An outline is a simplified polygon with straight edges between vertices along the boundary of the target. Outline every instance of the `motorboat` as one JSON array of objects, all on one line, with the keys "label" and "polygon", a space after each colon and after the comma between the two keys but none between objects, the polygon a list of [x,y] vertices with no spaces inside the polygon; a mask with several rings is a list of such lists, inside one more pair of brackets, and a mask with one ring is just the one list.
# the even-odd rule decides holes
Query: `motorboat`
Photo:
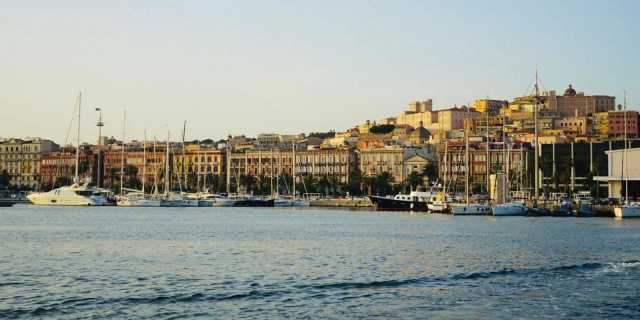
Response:
[{"label": "motorboat", "polygon": [[375,205],[378,209],[389,210],[423,211],[428,211],[428,203],[435,200],[435,193],[423,191],[413,191],[408,194],[398,194],[392,197],[390,196],[382,197],[384,196],[369,196],[369,198]]},{"label": "motorboat", "polygon": [[30,193],[27,197],[32,204],[36,205],[59,206],[103,206],[108,204],[107,199],[102,195],[92,188],[76,183],[72,185],[56,188],[48,192],[42,192]]}]

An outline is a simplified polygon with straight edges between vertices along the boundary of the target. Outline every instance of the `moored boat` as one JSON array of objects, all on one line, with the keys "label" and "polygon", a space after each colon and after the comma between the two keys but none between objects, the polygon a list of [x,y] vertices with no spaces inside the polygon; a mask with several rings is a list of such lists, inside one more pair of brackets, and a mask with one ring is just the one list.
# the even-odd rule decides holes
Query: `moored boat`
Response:
[{"label": "moored boat", "polygon": [[85,185],[80,185],[76,183],[70,186],[66,186],[54,189],[48,192],[30,193],[27,197],[32,204],[37,205],[60,206],[103,206],[107,204],[107,199],[100,194],[96,194],[92,187],[91,189]]},{"label": "moored boat", "polygon": [[624,205],[618,206],[614,208],[614,213],[615,217],[619,219],[626,218],[640,218],[640,203],[634,202],[633,202],[626,205]]},{"label": "moored boat", "polygon": [[527,208],[523,205],[519,203],[508,203],[504,204],[500,204],[492,206],[492,214],[495,216],[522,216],[527,212]]},{"label": "moored boat", "polygon": [[484,204],[451,204],[451,211],[453,215],[491,215],[491,206]]}]

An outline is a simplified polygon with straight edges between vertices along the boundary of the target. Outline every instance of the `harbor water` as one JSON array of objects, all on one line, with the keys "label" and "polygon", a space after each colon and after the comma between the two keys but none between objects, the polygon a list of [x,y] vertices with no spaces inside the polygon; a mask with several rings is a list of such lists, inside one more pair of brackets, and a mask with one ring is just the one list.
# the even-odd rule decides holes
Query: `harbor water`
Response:
[{"label": "harbor water", "polygon": [[19,205],[12,208],[0,208],[0,318],[109,319],[151,318],[156,319],[203,318],[405,319],[441,318],[454,319],[485,318],[498,319],[531,318],[627,319],[640,317],[640,220],[618,220],[607,218],[587,218],[456,216],[317,209],[273,208],[54,208]]}]

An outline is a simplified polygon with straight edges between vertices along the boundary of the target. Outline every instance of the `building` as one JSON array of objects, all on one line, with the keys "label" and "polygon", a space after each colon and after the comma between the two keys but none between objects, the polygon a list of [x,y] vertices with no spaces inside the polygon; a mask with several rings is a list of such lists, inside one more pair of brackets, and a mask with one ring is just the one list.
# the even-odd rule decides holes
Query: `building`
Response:
[{"label": "building", "polygon": [[206,147],[199,145],[186,145],[184,155],[180,152],[177,152],[173,155],[172,170],[178,176],[182,178],[181,182],[185,189],[191,191],[201,190],[212,185],[214,176],[218,177],[218,184],[225,179],[220,179],[226,174],[225,170],[226,166],[226,152],[218,149]]},{"label": "building", "polygon": [[40,167],[42,155],[59,150],[59,146],[50,140],[37,138],[31,139],[19,139],[14,138],[0,142],[0,172],[5,171],[9,174],[9,183],[14,186],[21,188],[38,189],[40,180]]},{"label": "building", "polygon": [[593,130],[591,122],[588,117],[584,116],[581,117],[577,116],[575,117],[567,117],[558,119],[554,119],[553,126],[556,129],[562,130],[565,133],[576,135],[591,135]]},{"label": "building", "polygon": [[[528,154],[532,153],[528,145],[520,144],[514,144],[508,150],[502,148],[503,144],[490,144],[488,153],[485,142],[470,145],[469,150],[470,178],[469,185],[472,193],[487,193],[488,182],[487,168],[490,168],[490,174],[501,172],[509,172],[510,190],[515,190],[525,188],[528,180],[528,173],[533,164],[528,162]],[[444,145],[440,145],[437,152],[439,167],[438,175],[442,184],[457,192],[463,192],[465,187],[466,171],[466,164],[465,147],[463,143],[448,144],[446,150]],[[489,161],[487,161],[487,153],[489,154]]]},{"label": "building", "polygon": [[622,149],[606,151],[608,162],[606,176],[596,176],[595,180],[607,183],[609,198],[623,198],[627,193],[630,200],[636,200],[640,195],[640,163],[632,159],[640,159],[640,148],[632,148],[626,150]]},{"label": "building", "polygon": [[[608,137],[623,137],[625,132],[625,111],[609,111],[607,118],[607,133]],[[627,125],[626,132],[628,137],[637,137],[639,128],[638,119],[639,115],[637,111],[626,111],[626,119]]]},{"label": "building", "polygon": [[493,115],[497,114],[508,105],[508,101],[500,100],[483,99],[479,99],[474,102],[473,107],[477,112],[483,113],[489,110],[489,114]]},{"label": "building", "polygon": [[419,173],[429,164],[435,163],[435,157],[432,146],[428,146],[421,148],[411,148],[391,147],[363,150],[360,153],[360,171],[363,176],[371,176],[378,175],[384,172],[391,174],[393,178],[393,182],[397,184],[402,183],[411,172],[415,171]]},{"label": "building", "polygon": [[[239,185],[241,191],[245,191],[243,187],[243,177],[253,176],[259,185],[266,179],[271,184],[281,181],[283,185],[273,185],[274,190],[280,190],[284,192],[288,189],[294,172],[293,163],[293,149],[285,149],[232,151],[229,156],[229,183],[232,191],[237,191]],[[350,148],[320,149],[310,149],[296,148],[295,155],[295,170],[296,182],[302,183],[302,177],[309,175],[316,177],[329,176],[337,178],[341,182],[345,183],[349,181],[350,174],[354,172],[357,167],[357,156],[354,150]],[[305,187],[300,185],[301,190]]]},{"label": "building", "polygon": [[[76,155],[75,147],[66,147],[57,151],[46,153],[41,156],[40,165],[40,190],[48,190],[73,183],[73,179],[75,175]],[[79,164],[78,171],[80,180],[86,182],[96,182],[98,169],[97,164],[97,154],[92,150],[91,146],[85,145],[80,148],[79,157]]]},{"label": "building", "polygon": [[[559,117],[586,116],[591,116],[599,112],[613,111],[615,108],[615,97],[611,96],[599,95],[588,96],[582,92],[578,92],[571,85],[565,90],[563,95],[557,95],[555,90],[541,93],[541,99],[542,103],[539,105],[538,110],[543,112],[547,111],[557,113]],[[534,111],[534,97],[531,96],[515,97],[509,104],[509,112],[525,112],[530,113]]]}]

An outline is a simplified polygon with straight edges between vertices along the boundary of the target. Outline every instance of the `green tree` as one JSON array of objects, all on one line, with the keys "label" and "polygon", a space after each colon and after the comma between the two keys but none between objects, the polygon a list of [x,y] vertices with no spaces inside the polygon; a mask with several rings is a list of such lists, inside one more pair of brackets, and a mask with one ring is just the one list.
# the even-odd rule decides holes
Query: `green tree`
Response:
[{"label": "green tree", "polygon": [[369,131],[370,133],[379,134],[384,134],[391,133],[395,128],[395,126],[394,125],[390,125],[384,124],[386,125],[376,125],[370,128]]},{"label": "green tree", "polygon": [[393,180],[393,176],[388,172],[385,171],[376,176],[374,181],[375,189],[376,194],[381,195],[389,195],[393,193],[393,188],[392,184]]},{"label": "green tree", "polygon": [[2,171],[0,174],[0,189],[5,189],[9,188],[10,182],[10,177],[7,171],[8,170],[2,170]]},{"label": "green tree", "polygon": [[349,180],[345,187],[345,191],[352,195],[361,195],[364,193],[363,190],[364,186],[363,185],[363,177],[360,171],[356,170],[357,171],[351,172],[349,174]]},{"label": "green tree", "polygon": [[406,179],[406,183],[410,186],[411,191],[415,190],[418,186],[422,185],[423,181],[423,176],[417,172],[416,171],[412,171],[407,177]]},{"label": "green tree", "polygon": [[438,177],[438,167],[432,162],[428,162],[424,167],[422,171],[422,175],[423,177],[427,177],[429,182],[437,181]]}]

